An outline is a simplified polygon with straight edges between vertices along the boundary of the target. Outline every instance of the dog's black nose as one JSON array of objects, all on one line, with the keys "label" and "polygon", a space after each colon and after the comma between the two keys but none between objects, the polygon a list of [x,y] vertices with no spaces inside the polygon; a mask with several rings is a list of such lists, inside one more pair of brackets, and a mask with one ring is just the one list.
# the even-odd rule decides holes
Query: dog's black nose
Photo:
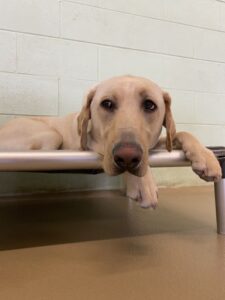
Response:
[{"label": "dog's black nose", "polygon": [[133,170],[137,168],[139,166],[142,159],[143,152],[141,148],[138,144],[134,143],[119,143],[114,147],[113,152],[113,156],[115,164],[121,169],[125,171],[126,170]]}]

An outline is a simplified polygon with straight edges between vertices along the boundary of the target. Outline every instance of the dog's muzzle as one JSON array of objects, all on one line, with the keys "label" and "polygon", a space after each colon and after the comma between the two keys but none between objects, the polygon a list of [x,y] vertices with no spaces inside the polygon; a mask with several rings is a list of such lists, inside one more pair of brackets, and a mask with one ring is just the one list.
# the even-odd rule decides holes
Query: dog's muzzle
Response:
[{"label": "dog's muzzle", "polygon": [[113,155],[114,163],[118,169],[123,172],[128,171],[132,173],[136,171],[139,167],[143,156],[143,152],[139,144],[135,143],[128,142],[122,143],[123,142],[116,144],[112,151]]}]

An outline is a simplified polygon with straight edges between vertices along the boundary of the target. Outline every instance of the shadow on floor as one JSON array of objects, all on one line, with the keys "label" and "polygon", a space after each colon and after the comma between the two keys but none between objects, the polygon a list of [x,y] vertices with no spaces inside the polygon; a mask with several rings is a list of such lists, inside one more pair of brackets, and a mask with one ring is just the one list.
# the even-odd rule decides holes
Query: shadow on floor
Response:
[{"label": "shadow on floor", "polygon": [[[191,199],[184,199],[184,192],[177,193],[175,198],[173,189],[162,193],[159,208],[155,211],[140,209],[137,204],[122,196],[120,192],[93,192],[75,193],[27,196],[21,197],[0,199],[0,250],[23,248],[47,245],[67,243],[74,243],[86,241],[110,239],[135,236],[158,234],[168,232],[183,232],[202,228],[211,231],[216,229],[209,223],[192,213],[193,210],[190,202],[194,201],[196,206],[202,205],[201,197],[198,197],[198,189],[196,192],[197,201],[192,194]],[[204,199],[204,205],[207,205],[207,199]]]}]

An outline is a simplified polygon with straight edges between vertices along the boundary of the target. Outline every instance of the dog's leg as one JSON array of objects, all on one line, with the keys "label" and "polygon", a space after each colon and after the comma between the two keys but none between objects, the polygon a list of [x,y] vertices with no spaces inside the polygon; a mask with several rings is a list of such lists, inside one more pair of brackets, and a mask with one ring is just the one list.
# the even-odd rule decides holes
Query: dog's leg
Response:
[{"label": "dog's leg", "polygon": [[139,202],[141,207],[146,208],[150,207],[155,209],[157,205],[158,195],[158,189],[155,183],[150,167],[148,167],[147,173],[142,177],[138,177],[133,175],[129,173],[125,173],[124,178],[125,178],[126,190],[126,196],[130,198]]},{"label": "dog's leg", "polygon": [[42,132],[35,134],[33,134],[33,136],[24,137],[22,136],[16,137],[12,139],[11,137],[7,139],[7,138],[1,141],[0,139],[0,150],[3,151],[22,151],[39,150],[48,151],[53,150],[60,149],[62,143],[62,139],[61,135],[56,132],[53,131],[53,130],[49,130],[51,131]]},{"label": "dog's leg", "polygon": [[176,147],[181,148],[184,152],[186,156],[191,162],[193,171],[201,178],[207,181],[218,181],[221,177],[221,169],[218,161],[212,151],[203,146],[194,136],[189,133],[185,132],[177,132],[174,142]]},{"label": "dog's leg", "polygon": [[17,151],[40,150],[50,150],[59,149],[63,142],[63,138],[61,134],[50,124],[45,123],[40,117],[40,120],[35,118],[17,118],[12,120],[0,128],[0,151]]},{"label": "dog's leg", "polygon": [[29,142],[30,148],[29,150],[46,150],[44,151],[59,149],[63,141],[62,136],[53,130],[49,130],[49,131],[44,132],[37,134],[35,134],[32,138],[31,137]]}]

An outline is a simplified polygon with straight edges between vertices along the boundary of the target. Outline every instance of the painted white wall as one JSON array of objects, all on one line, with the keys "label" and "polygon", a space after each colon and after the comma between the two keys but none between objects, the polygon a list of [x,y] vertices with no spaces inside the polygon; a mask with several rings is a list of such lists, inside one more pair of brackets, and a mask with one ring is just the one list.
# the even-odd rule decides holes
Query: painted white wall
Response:
[{"label": "painted white wall", "polygon": [[[178,129],[192,131],[205,145],[225,145],[225,1],[209,0],[82,0],[0,0],[0,124],[18,115],[48,115],[53,116],[65,114],[80,109],[85,90],[95,82],[115,75],[130,74],[149,77],[171,93],[173,100],[173,109]],[[165,171],[156,171],[159,184],[197,184],[201,183],[191,173],[181,169],[171,170]],[[101,184],[96,178],[96,185],[103,188],[111,186],[110,179]],[[88,178],[85,185],[93,187]],[[83,178],[79,186],[83,188]],[[61,176],[62,186],[65,179]],[[117,180],[112,184],[117,186]]]}]

